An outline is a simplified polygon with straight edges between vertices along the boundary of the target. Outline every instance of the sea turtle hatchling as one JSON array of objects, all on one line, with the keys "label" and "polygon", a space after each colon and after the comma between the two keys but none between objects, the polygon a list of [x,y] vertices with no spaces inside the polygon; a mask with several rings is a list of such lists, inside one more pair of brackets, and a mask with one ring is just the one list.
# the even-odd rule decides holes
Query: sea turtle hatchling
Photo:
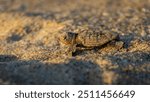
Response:
[{"label": "sea turtle hatchling", "polygon": [[[62,34],[59,38],[60,42],[62,42],[64,44],[69,46],[68,50],[67,50],[69,54],[71,54],[75,52],[77,48],[78,45],[82,46],[86,48],[91,48],[89,49],[96,47],[100,47],[112,41],[114,41],[119,40],[119,36],[116,32],[100,29],[102,28],[87,27],[83,27],[81,28],[76,29],[78,30],[70,31],[66,31],[62,32]],[[117,44],[121,47],[123,46],[123,42],[121,40],[119,43],[119,41],[115,44]]]}]

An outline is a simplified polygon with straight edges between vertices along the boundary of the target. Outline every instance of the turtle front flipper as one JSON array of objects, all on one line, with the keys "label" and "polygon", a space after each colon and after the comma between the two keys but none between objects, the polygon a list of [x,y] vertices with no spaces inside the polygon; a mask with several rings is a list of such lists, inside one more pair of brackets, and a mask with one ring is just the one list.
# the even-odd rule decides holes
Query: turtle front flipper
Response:
[{"label": "turtle front flipper", "polygon": [[73,45],[70,45],[66,52],[68,54],[66,55],[73,56],[73,53],[77,52],[76,51],[76,44]]},{"label": "turtle front flipper", "polygon": [[72,54],[75,53],[76,49],[76,44],[77,46],[76,42],[76,38],[77,34],[73,33],[71,34],[73,34],[71,43],[68,49],[68,51],[67,51],[70,56],[74,55]]}]

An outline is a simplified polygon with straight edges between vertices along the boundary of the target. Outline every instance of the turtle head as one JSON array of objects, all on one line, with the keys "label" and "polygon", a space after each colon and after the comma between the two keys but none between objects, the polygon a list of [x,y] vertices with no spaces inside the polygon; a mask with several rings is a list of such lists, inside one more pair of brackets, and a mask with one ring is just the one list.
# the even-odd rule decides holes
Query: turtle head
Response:
[{"label": "turtle head", "polygon": [[71,32],[66,32],[62,34],[60,38],[60,41],[63,43],[67,45],[72,44],[72,41],[75,40],[75,39],[77,35],[77,33]]}]

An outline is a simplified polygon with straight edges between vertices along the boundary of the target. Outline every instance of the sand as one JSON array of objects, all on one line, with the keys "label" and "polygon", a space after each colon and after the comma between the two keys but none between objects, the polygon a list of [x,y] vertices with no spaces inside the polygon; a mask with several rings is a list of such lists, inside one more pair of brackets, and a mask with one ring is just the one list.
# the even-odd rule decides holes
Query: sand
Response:
[{"label": "sand", "polygon": [[[0,84],[38,84],[61,85],[65,84],[70,85],[75,85],[79,84],[81,85],[88,84],[88,85],[97,84],[150,84],[150,4],[150,0],[0,0]],[[96,49],[76,51],[76,53],[72,56],[68,56],[65,52],[65,47],[60,43],[58,39],[61,35],[59,30],[65,29],[65,27],[71,28],[75,28],[78,26],[84,26],[88,25],[96,27],[106,27],[118,33],[120,37],[120,40],[124,42],[124,46],[120,49],[118,49],[114,46],[105,46],[101,48],[96,48]]]}]

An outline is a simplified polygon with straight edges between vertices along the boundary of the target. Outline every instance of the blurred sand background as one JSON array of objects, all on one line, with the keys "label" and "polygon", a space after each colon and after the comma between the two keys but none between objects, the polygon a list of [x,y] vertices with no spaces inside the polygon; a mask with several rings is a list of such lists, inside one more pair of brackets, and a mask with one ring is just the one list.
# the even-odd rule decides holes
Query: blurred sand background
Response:
[{"label": "blurred sand background", "polygon": [[[150,0],[0,0],[0,84],[150,84]],[[66,26],[70,27],[83,26],[81,25],[100,26],[105,26],[118,32],[122,41],[125,43],[122,49],[117,50],[112,46],[105,46],[104,48],[98,49],[78,51],[75,56],[71,57],[64,54],[64,49],[61,45],[57,39],[60,35],[59,31]]]}]

